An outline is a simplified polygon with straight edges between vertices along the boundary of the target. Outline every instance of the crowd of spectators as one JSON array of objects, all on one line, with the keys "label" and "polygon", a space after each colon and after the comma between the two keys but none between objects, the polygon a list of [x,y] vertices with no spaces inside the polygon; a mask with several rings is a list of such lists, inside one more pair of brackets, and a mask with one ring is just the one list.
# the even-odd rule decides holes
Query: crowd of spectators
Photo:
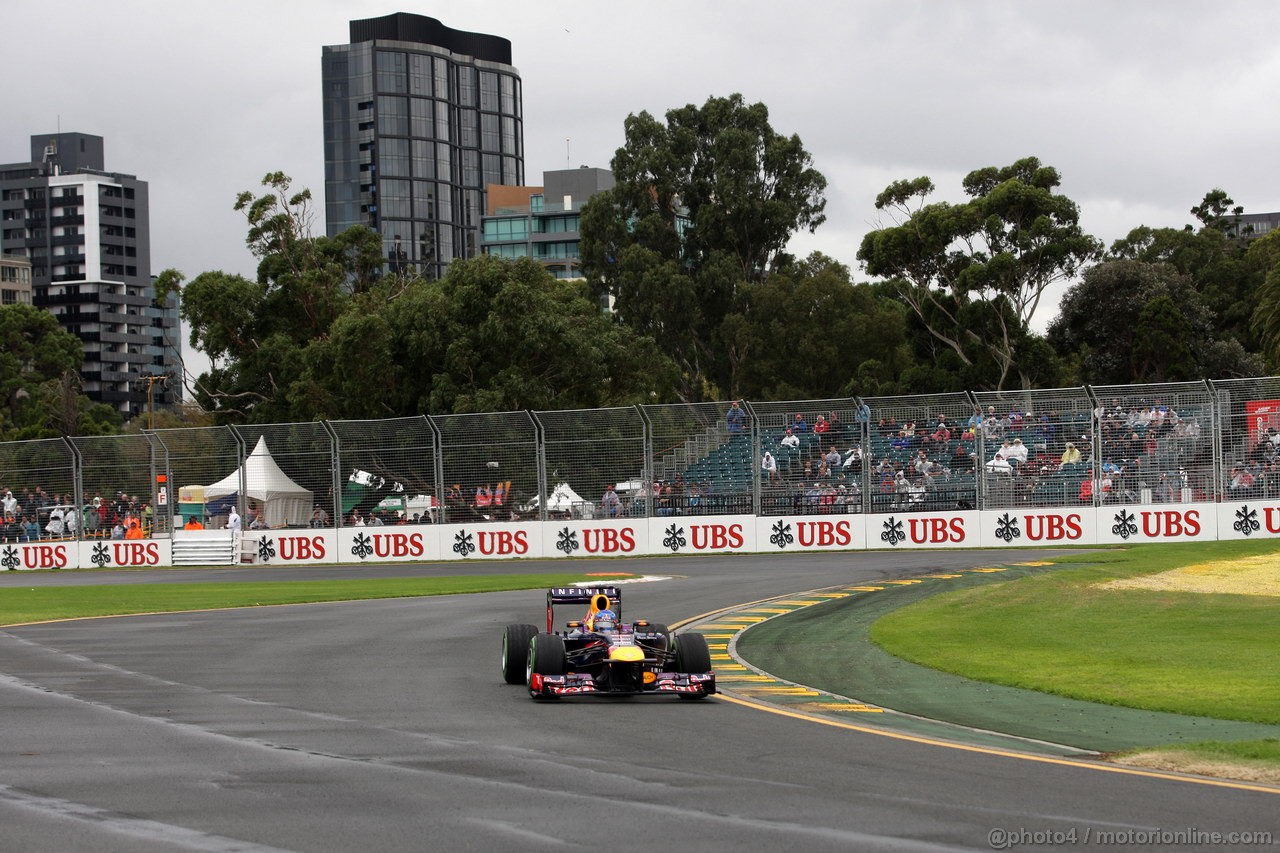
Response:
[{"label": "crowd of spectators", "polygon": [[42,487],[28,488],[15,492],[12,488],[0,486],[0,542],[11,543],[81,539],[112,539],[143,538],[149,534],[153,519],[152,508],[146,500],[118,491],[113,499],[103,498],[99,492],[79,506],[71,493],[47,492]]}]

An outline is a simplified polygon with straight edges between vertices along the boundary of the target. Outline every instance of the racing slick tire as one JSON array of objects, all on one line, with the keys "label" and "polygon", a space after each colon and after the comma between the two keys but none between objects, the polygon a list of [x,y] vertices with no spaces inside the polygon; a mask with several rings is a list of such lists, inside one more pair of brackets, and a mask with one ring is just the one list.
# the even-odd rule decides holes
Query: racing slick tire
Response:
[{"label": "racing slick tire", "polygon": [[532,639],[528,655],[526,679],[532,697],[536,699],[546,698],[544,694],[534,691],[532,687],[534,674],[545,675],[561,675],[565,673],[566,652],[563,638],[555,634],[545,633],[536,633]]},{"label": "racing slick tire", "polygon": [[[675,638],[676,646],[676,671],[682,673],[706,673],[712,670],[709,650],[705,637],[699,633],[683,633]],[[700,700],[706,698],[707,693],[699,693],[689,694],[681,693],[678,698],[692,700]]]},{"label": "racing slick tire", "polygon": [[502,674],[506,684],[522,684],[527,677],[528,659],[531,639],[539,633],[537,627],[529,624],[510,624],[505,628],[502,644]]}]

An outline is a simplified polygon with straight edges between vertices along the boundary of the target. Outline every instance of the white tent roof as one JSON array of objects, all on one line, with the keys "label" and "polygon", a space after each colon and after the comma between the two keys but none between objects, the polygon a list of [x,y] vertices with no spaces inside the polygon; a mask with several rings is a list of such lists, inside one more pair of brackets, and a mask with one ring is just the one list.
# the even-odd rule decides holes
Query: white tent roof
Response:
[{"label": "white tent roof", "polygon": [[[281,524],[304,524],[309,520],[314,492],[297,485],[275,462],[262,435],[244,464],[246,496],[264,504],[267,522],[273,526]],[[221,480],[205,488],[206,500],[238,493],[240,489],[240,468]]]},{"label": "white tent roof", "polygon": [[[577,505],[585,503],[584,499],[580,496],[566,483],[559,483],[554,489],[549,497],[547,506],[549,511],[562,512],[571,511]],[[535,496],[526,505],[531,509],[537,509],[540,504],[540,496]]]}]

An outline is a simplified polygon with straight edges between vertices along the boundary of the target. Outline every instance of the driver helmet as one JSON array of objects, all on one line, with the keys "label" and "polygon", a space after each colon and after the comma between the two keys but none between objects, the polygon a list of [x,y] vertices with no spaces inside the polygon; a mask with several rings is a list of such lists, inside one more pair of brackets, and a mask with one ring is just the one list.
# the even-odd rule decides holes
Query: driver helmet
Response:
[{"label": "driver helmet", "polygon": [[617,628],[617,617],[613,610],[609,609],[604,609],[597,612],[593,618],[592,629],[597,632],[614,632]]}]

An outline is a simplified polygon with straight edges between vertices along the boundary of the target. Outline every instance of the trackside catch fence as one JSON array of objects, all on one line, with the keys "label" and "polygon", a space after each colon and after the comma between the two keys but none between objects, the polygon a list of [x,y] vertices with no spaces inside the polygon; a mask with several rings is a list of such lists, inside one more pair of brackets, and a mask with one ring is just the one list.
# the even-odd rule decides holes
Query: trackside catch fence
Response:
[{"label": "trackside catch fence", "polygon": [[482,413],[369,420],[165,429],[125,435],[0,443],[0,493],[5,509],[0,537],[4,542],[111,539],[129,535],[164,538],[180,527],[222,528],[238,515],[241,528],[308,528],[326,530],[371,526],[719,516],[771,516],[938,513],[971,510],[1022,510],[1280,500],[1280,376],[1236,380],[794,401],[733,401],[561,411]]}]

